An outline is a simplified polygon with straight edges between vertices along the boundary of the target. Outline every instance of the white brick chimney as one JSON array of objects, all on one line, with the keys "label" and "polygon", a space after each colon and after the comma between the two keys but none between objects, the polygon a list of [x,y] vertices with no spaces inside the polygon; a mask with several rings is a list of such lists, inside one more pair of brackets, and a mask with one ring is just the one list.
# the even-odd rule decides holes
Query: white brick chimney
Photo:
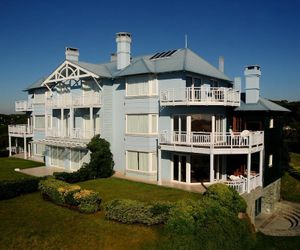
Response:
[{"label": "white brick chimney", "polygon": [[258,102],[259,98],[260,85],[259,82],[261,74],[260,66],[256,65],[253,65],[245,67],[244,73],[245,77],[245,88],[246,96],[245,100],[247,104],[256,103]]},{"label": "white brick chimney", "polygon": [[65,53],[66,57],[66,60],[77,61],[79,60],[79,50],[76,48],[66,47]]},{"label": "white brick chimney", "polygon": [[117,69],[120,70],[126,67],[130,64],[131,52],[131,34],[127,32],[120,32],[116,34],[117,52]]}]

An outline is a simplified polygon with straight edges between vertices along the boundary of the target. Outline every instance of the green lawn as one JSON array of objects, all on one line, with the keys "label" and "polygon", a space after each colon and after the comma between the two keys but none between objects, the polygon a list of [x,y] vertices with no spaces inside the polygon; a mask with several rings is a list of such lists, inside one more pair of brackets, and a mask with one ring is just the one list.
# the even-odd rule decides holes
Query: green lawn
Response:
[{"label": "green lawn", "polygon": [[[162,245],[167,247],[169,240],[162,226],[156,226],[128,225],[106,220],[103,211],[90,215],[84,214],[58,206],[41,198],[39,193],[34,193],[21,196],[13,199],[0,201],[0,249],[117,249],[159,249]],[[98,191],[105,202],[115,198],[125,198],[136,199],[144,201],[161,200],[165,200],[174,201],[185,198],[197,199],[199,194],[168,188],[145,184],[114,178],[108,178],[78,183],[84,188],[90,188]],[[270,237],[258,235],[257,245],[256,249],[296,249],[300,244],[300,237],[296,238],[278,237]],[[36,163],[10,158],[11,159],[0,158],[0,176],[5,176],[2,172],[7,172],[6,176],[17,178],[20,177],[18,173],[12,172],[15,167],[26,167],[35,166]]]},{"label": "green lawn", "polygon": [[294,153],[291,152],[290,155],[290,166],[296,170],[300,173],[300,154]]},{"label": "green lawn", "polygon": [[29,176],[25,174],[24,174],[14,171],[15,168],[19,168],[21,169],[35,167],[41,166],[44,164],[42,163],[16,158],[10,157],[12,158],[0,158],[0,180],[11,180],[21,178],[28,178]]}]

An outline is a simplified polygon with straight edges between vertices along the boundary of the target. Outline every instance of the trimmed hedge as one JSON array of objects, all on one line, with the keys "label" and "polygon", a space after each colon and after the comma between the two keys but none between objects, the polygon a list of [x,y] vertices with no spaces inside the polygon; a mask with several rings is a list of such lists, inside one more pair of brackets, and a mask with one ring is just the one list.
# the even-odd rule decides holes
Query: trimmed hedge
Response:
[{"label": "trimmed hedge", "polygon": [[75,183],[88,180],[91,179],[89,174],[89,170],[85,167],[83,167],[81,168],[75,172],[67,173],[69,172],[54,172],[53,175],[56,179],[70,183]]},{"label": "trimmed hedge", "polygon": [[43,197],[50,200],[59,205],[77,209],[81,212],[86,213],[92,213],[98,211],[100,208],[101,199],[98,193],[90,190],[81,190],[81,187],[77,185],[71,185],[65,182],[53,178],[49,178],[45,180],[42,180],[39,184],[39,189]]},{"label": "trimmed hedge", "polygon": [[124,223],[128,224],[139,223],[149,225],[161,224],[166,222],[169,216],[169,212],[173,205],[172,203],[159,201],[148,204],[143,202],[132,200],[122,199],[117,200],[113,200],[106,203],[105,208],[105,214],[107,219],[114,220]]},{"label": "trimmed hedge", "polygon": [[23,178],[25,179],[9,180],[0,181],[0,200],[8,199],[16,197],[23,194],[30,193],[38,191],[38,184],[40,180],[40,178]]}]

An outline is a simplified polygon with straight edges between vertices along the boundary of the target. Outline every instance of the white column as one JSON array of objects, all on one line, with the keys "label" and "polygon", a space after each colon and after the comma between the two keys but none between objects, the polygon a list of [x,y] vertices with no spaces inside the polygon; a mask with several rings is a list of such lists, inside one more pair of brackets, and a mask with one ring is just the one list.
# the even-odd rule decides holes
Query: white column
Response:
[{"label": "white column", "polygon": [[93,107],[90,107],[90,131],[91,129],[90,135],[94,136],[92,135],[94,135],[94,131],[93,116]]},{"label": "white column", "polygon": [[24,138],[24,159],[27,159],[27,143],[25,135]]},{"label": "white column", "polygon": [[72,139],[73,135],[74,123],[74,108],[71,107],[70,110],[70,136]]},{"label": "white column", "polygon": [[262,187],[263,185],[263,160],[264,156],[263,152],[265,151],[261,150],[260,152],[259,165],[259,176],[260,180],[259,182]]},{"label": "white column", "polygon": [[212,153],[210,153],[210,183],[213,183],[214,181],[214,154]]},{"label": "white column", "polygon": [[64,135],[64,126],[63,122],[64,114],[64,110],[62,107],[61,112],[61,118],[60,125],[61,123],[60,132],[60,136]]},{"label": "white column", "polygon": [[9,134],[9,156],[13,155],[12,154],[11,149],[11,136]]},{"label": "white column", "polygon": [[186,123],[187,136],[186,140],[188,140],[185,142],[189,143],[194,141],[193,140],[191,137],[192,135],[191,131],[192,133],[191,128],[191,117],[189,114],[186,118],[186,121],[187,125]]},{"label": "white column", "polygon": [[162,175],[161,170],[162,172],[161,167],[161,150],[162,149],[158,148],[158,157],[157,155],[158,159],[158,164],[157,168],[158,174],[158,185],[162,185]]},{"label": "white column", "polygon": [[215,139],[214,140],[215,136],[215,115],[212,115],[212,125],[211,123],[212,127],[211,140],[211,147],[214,147]]},{"label": "white column", "polygon": [[15,144],[16,152],[15,151],[16,154],[19,153],[18,148],[18,138],[16,136],[15,140]]},{"label": "white column", "polygon": [[250,191],[250,186],[251,170],[251,153],[248,153],[247,160],[247,192],[250,193],[251,189]]},{"label": "white column", "polygon": [[31,144],[29,142],[28,149],[28,156],[30,159],[31,155]]},{"label": "white column", "polygon": [[217,155],[216,158],[217,162],[216,160],[216,179],[219,180],[220,178],[220,155]]},{"label": "white column", "polygon": [[187,156],[186,159],[187,160],[186,163],[186,181],[187,183],[191,183],[191,166],[190,161],[191,163],[190,158],[190,156]]},{"label": "white column", "polygon": [[223,155],[222,158],[222,180],[226,180],[227,178],[226,172],[227,168],[227,159],[225,155]]}]

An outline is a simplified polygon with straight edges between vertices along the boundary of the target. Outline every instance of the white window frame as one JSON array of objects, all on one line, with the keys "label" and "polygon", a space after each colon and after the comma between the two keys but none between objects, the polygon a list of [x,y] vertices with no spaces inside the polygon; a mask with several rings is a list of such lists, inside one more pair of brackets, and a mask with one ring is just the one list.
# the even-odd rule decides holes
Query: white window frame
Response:
[{"label": "white window frame", "polygon": [[274,128],[274,118],[270,118],[269,123],[269,128]]},{"label": "white window frame", "polygon": [[269,168],[273,167],[273,154],[270,154],[269,156],[269,160],[268,164]]},{"label": "white window frame", "polygon": [[35,143],[34,146],[34,155],[39,156],[45,156],[45,152],[46,150],[45,144],[44,147],[43,154],[38,154],[37,152],[37,148],[38,144]]},{"label": "white window frame", "polygon": [[[145,173],[157,173],[157,169],[153,169],[153,155],[155,155],[157,156],[156,152],[150,152],[140,151],[130,150],[126,150],[126,171],[131,171]],[[143,153],[149,154],[148,155],[148,171],[145,171],[137,169],[130,169],[128,165],[128,152]],[[157,157],[156,158],[157,160]]]},{"label": "white window frame", "polygon": [[[35,130],[39,130],[44,131],[46,127],[46,116],[44,115],[34,115],[34,120],[33,118],[34,124],[34,128]],[[42,128],[37,128],[36,125],[36,117],[44,117],[44,127]]]},{"label": "white window frame", "polygon": [[[140,114],[126,114],[125,120],[126,134],[131,135],[158,135],[158,118],[159,120],[158,114],[152,113],[148,114],[142,113],[138,113]],[[130,115],[136,115],[134,116],[143,115],[147,115],[148,119],[148,131],[147,133],[131,132],[128,131],[128,123],[127,125],[128,120],[128,116],[132,116]],[[152,117],[155,116],[156,116],[156,131],[152,131]]]},{"label": "white window frame", "polygon": [[[128,83],[129,78],[126,78],[125,88],[126,96],[127,97],[137,97],[154,96],[158,96],[158,79],[155,77],[151,75],[149,75],[147,80],[148,94],[142,94],[144,95],[139,94],[135,95],[129,95],[128,92],[128,85],[130,85],[130,83]],[[154,92],[153,90],[153,86],[155,90]]]}]

